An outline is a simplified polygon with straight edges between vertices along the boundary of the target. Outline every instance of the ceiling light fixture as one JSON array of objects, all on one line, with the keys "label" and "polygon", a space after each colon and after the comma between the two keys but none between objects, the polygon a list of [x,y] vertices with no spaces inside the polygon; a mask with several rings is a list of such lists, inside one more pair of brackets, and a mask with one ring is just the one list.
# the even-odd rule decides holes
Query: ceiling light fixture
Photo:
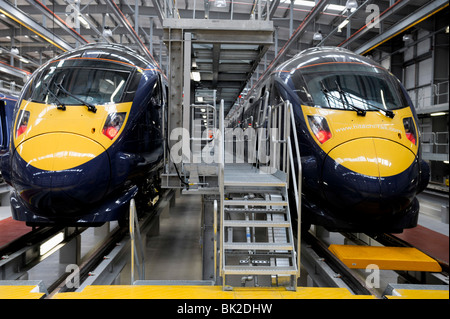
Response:
[{"label": "ceiling light fixture", "polygon": [[411,34],[404,34],[402,39],[403,39],[404,42],[406,42],[410,40],[411,40]]},{"label": "ceiling light fixture", "polygon": [[350,12],[354,12],[358,7],[358,4],[356,0],[347,0],[345,7],[346,9],[352,11]]},{"label": "ceiling light fixture", "polygon": [[112,30],[107,26],[105,26],[103,30],[103,36],[106,37],[111,37],[112,35]]},{"label": "ceiling light fixture", "polygon": [[313,39],[315,41],[321,41],[323,38],[322,33],[320,30],[318,31],[315,33],[314,32]]}]

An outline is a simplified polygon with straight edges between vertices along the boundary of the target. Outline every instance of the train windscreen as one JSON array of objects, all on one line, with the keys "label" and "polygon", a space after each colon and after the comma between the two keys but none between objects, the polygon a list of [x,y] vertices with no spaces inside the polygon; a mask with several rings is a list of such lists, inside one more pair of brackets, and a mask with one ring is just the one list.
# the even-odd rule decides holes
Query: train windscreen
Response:
[{"label": "train windscreen", "polygon": [[378,67],[360,63],[338,63],[325,63],[301,68],[301,74],[304,79],[303,83],[306,87],[297,88],[297,90],[307,91],[315,106],[326,108],[342,109],[381,110],[390,110],[402,108],[408,106],[407,101],[396,78],[385,70]]},{"label": "train windscreen", "polygon": [[89,61],[89,65],[77,63],[51,64],[37,75],[30,86],[28,96],[24,96],[25,99],[40,103],[52,104],[79,105],[81,101],[90,104],[99,105],[123,102],[124,93],[132,70],[123,67],[118,69],[116,64],[101,62],[94,65]]}]

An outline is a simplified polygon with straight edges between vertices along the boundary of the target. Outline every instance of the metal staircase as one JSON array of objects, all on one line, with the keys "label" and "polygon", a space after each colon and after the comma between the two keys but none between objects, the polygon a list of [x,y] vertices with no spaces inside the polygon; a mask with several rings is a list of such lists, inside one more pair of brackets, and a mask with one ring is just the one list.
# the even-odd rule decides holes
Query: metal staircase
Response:
[{"label": "metal staircase", "polygon": [[222,271],[223,285],[226,286],[227,276],[232,275],[238,275],[247,280],[257,280],[252,276],[259,275],[270,275],[273,283],[279,283],[278,276],[291,276],[290,286],[294,288],[297,272],[296,255],[289,209],[287,198],[287,187],[286,182],[270,174],[261,174],[256,168],[246,164],[226,165],[224,177],[224,186],[223,217],[221,231],[223,235],[221,246],[223,248]]},{"label": "metal staircase", "polygon": [[[284,286],[295,291],[299,274],[299,252],[296,252],[296,245],[299,246],[294,237],[288,200],[289,168],[294,169],[289,127],[291,121],[290,106],[287,102],[275,107],[269,107],[269,118],[275,116],[267,122],[280,123],[275,117],[281,116],[284,124],[276,134],[269,134],[271,141],[271,152],[276,152],[277,156],[271,157],[270,169],[257,163],[235,163],[222,165],[219,177],[220,190],[222,202],[220,224],[220,269],[223,289],[230,289],[237,285],[245,286],[247,282],[253,281],[254,286]],[[300,167],[293,172],[300,174]],[[293,184],[297,186],[299,179]],[[296,201],[298,205],[298,195]]]}]

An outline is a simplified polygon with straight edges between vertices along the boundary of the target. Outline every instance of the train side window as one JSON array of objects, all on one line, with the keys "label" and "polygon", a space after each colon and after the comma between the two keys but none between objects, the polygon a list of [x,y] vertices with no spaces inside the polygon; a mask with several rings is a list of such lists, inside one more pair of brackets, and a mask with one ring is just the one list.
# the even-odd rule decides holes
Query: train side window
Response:
[{"label": "train side window", "polygon": [[6,133],[7,128],[6,119],[6,102],[2,100],[0,100],[0,149],[4,149],[7,148],[8,144],[7,131]]},{"label": "train side window", "polygon": [[150,101],[152,105],[153,106],[159,108],[162,106],[162,97],[161,86],[159,76],[157,80],[156,80],[154,85],[153,88],[152,96]]}]

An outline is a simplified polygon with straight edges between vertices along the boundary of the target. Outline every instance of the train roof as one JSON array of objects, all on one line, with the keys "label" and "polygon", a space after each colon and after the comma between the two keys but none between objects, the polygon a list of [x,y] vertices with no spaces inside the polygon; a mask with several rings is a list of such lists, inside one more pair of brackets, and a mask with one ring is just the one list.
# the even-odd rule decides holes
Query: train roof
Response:
[{"label": "train roof", "polygon": [[143,69],[159,69],[159,67],[153,63],[141,56],[135,51],[123,45],[102,43],[98,43],[92,44],[85,45],[79,48],[65,53],[51,60],[50,63],[63,59],[78,58],[87,58],[111,61],[125,64]]},{"label": "train roof", "polygon": [[298,69],[309,66],[325,63],[353,62],[356,63],[365,64],[382,68],[378,63],[366,57],[357,54],[349,50],[338,47],[314,47],[300,52],[291,59],[277,67],[273,73],[291,71],[294,69]]}]

